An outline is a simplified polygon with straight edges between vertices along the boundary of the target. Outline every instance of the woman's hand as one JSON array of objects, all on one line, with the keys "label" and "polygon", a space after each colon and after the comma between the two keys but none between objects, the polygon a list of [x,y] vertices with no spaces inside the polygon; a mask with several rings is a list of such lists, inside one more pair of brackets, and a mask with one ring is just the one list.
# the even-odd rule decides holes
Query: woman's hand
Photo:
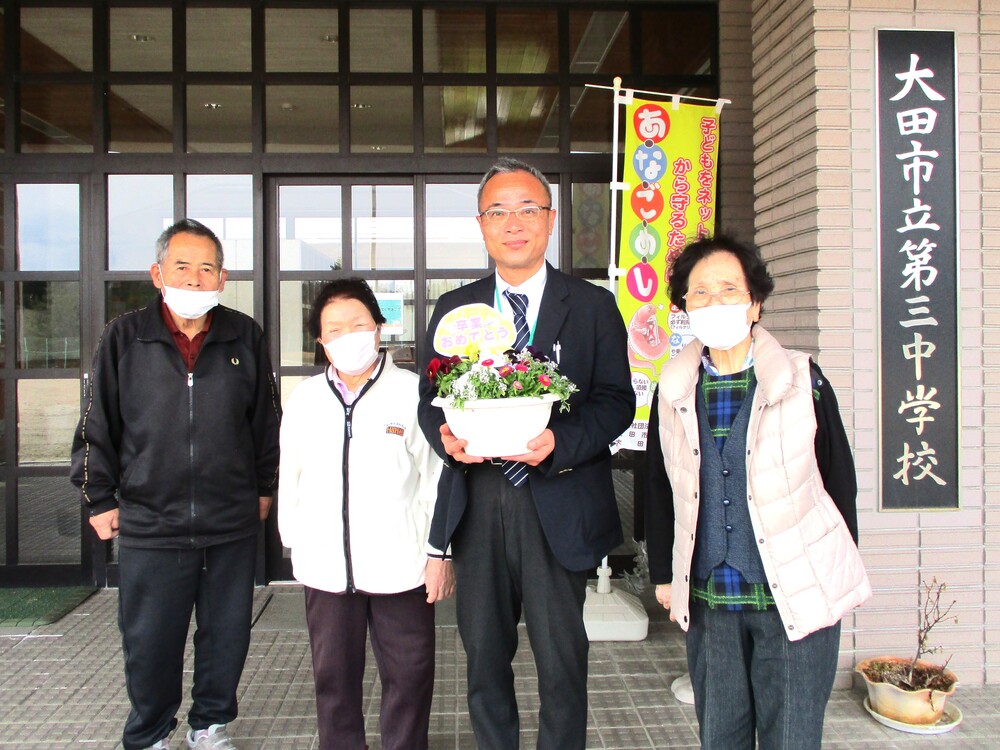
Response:
[{"label": "woman's hand", "polygon": [[[663,608],[669,611],[671,608],[671,602],[672,584],[660,584],[655,586],[655,596],[657,600]],[[670,621],[676,621],[672,611],[670,617]]]}]

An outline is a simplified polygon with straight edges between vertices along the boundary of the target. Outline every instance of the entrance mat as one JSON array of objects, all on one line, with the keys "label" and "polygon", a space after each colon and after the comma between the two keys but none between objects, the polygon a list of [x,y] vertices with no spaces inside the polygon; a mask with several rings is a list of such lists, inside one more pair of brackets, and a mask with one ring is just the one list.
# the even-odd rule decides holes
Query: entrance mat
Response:
[{"label": "entrance mat", "polygon": [[80,586],[76,587],[0,588],[0,627],[30,627],[50,624],[55,622],[71,611],[97,590],[93,586]]}]

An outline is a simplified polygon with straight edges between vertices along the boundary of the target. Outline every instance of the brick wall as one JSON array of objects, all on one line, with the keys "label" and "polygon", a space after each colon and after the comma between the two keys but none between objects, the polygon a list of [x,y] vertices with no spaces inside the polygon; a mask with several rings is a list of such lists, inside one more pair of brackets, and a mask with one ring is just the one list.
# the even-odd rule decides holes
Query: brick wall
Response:
[{"label": "brick wall", "polygon": [[[845,621],[838,686],[851,684],[850,669],[858,659],[881,652],[908,653],[915,647],[919,583],[934,577],[947,583],[960,621],[939,627],[933,637],[965,685],[1000,681],[1000,408],[1000,195],[1000,2],[981,0],[744,0],[752,9],[753,118],[756,235],[778,284],[763,321],[785,344],[814,353],[837,390],[858,466],[861,546],[875,590],[873,599]],[[961,510],[941,513],[879,512],[877,465],[877,256],[874,63],[875,29],[914,28],[956,31],[958,48],[960,227]]]}]

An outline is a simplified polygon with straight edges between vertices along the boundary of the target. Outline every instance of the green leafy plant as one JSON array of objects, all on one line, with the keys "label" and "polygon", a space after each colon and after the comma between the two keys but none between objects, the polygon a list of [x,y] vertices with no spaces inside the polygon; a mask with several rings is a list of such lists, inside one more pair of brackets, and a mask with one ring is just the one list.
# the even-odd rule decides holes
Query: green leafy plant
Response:
[{"label": "green leafy plant", "polygon": [[541,352],[530,346],[521,351],[507,350],[500,358],[479,360],[479,351],[470,351],[468,356],[437,357],[431,360],[425,374],[436,385],[438,396],[446,398],[452,406],[463,409],[466,402],[481,399],[536,397],[548,394],[558,396],[561,411],[569,411],[569,397],[579,389],[570,379],[558,373],[556,364]]}]

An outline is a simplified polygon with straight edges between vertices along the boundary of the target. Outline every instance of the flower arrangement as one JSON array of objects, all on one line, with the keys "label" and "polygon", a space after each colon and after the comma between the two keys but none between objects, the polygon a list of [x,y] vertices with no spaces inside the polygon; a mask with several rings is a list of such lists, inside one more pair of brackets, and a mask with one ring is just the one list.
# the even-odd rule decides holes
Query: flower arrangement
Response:
[{"label": "flower arrangement", "polygon": [[425,375],[437,386],[437,394],[455,408],[462,409],[468,400],[534,397],[550,394],[558,397],[561,411],[569,411],[568,398],[579,389],[570,379],[558,373],[556,364],[534,347],[530,346],[519,352],[510,349],[503,353],[501,360],[485,359],[480,361],[478,349],[470,349],[466,356],[436,357],[430,361]]}]

